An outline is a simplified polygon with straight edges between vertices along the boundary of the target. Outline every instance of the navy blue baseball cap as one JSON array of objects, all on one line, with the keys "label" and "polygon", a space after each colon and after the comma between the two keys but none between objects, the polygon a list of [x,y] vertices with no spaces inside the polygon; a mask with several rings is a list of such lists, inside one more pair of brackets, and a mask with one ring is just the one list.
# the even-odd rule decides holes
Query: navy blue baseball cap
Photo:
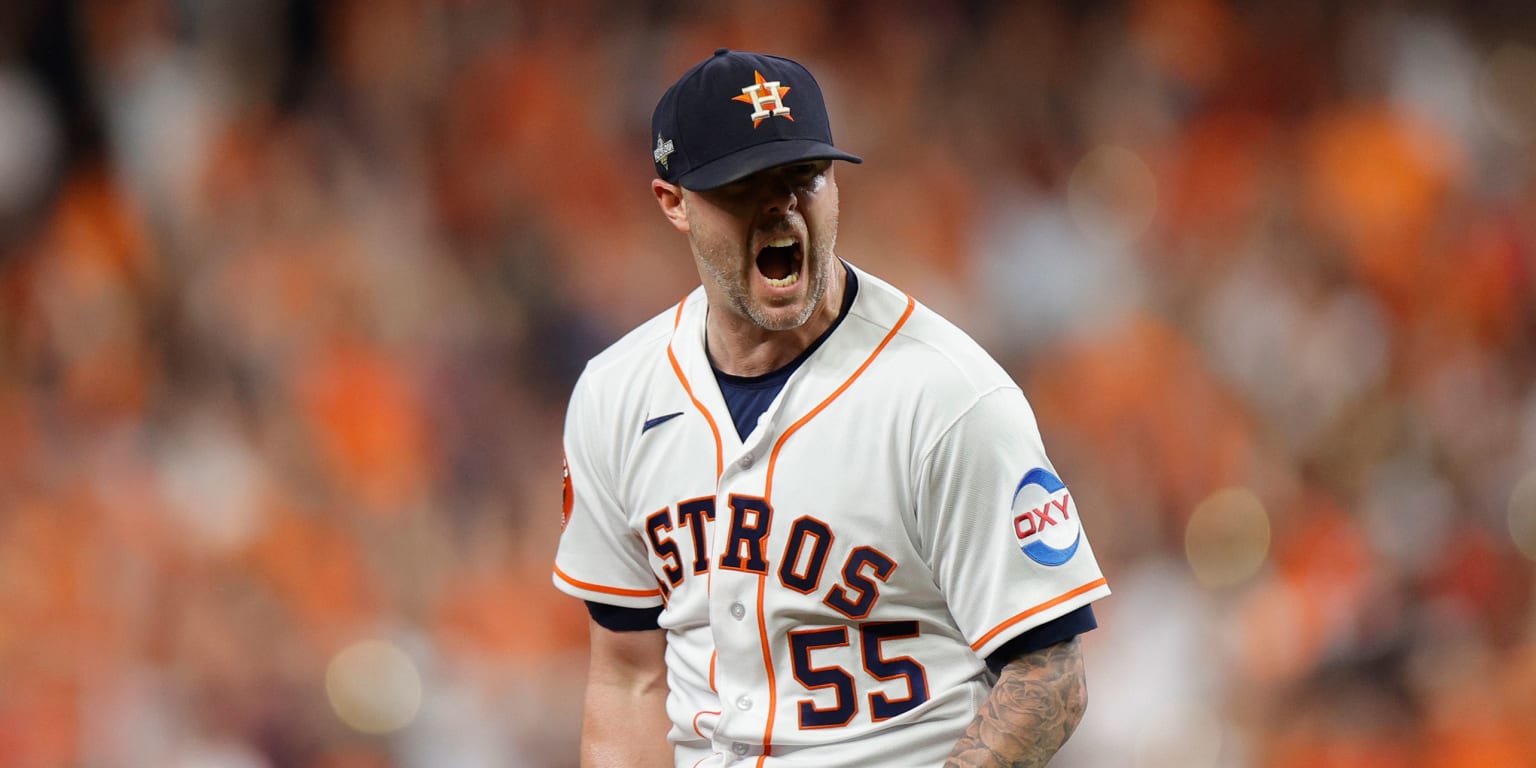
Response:
[{"label": "navy blue baseball cap", "polygon": [[806,68],[788,58],[723,49],[688,70],[660,99],[652,117],[652,155],[658,177],[691,190],[711,190],[773,166],[809,160],[836,159],[859,163],[863,160],[833,146],[830,123],[819,85]]}]

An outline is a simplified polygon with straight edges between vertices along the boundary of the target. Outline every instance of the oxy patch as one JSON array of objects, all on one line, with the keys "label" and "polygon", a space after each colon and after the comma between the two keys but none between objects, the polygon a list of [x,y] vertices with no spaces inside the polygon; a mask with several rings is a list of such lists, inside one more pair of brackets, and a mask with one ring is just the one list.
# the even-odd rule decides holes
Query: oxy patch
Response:
[{"label": "oxy patch", "polygon": [[1059,478],[1045,468],[1035,468],[1025,474],[1016,488],[1012,502],[1012,529],[1022,553],[1035,562],[1047,566],[1059,566],[1071,560],[1079,547],[1082,532],[1075,505],[1069,491]]}]

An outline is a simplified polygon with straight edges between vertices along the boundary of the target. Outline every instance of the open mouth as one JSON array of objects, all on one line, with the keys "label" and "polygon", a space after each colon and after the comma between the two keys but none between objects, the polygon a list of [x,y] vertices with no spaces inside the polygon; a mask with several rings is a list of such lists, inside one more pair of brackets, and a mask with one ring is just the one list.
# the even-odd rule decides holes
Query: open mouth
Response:
[{"label": "open mouth", "polygon": [[783,288],[794,285],[798,282],[803,264],[803,254],[799,243],[794,237],[782,236],[769,241],[756,255],[756,265],[759,272],[770,286]]}]

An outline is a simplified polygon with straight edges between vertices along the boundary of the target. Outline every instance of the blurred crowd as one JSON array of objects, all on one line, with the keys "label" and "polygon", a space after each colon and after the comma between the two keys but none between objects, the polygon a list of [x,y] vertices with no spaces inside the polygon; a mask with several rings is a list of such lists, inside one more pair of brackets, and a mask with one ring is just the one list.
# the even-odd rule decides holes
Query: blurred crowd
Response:
[{"label": "blurred crowd", "polygon": [[665,85],[718,46],[783,53],[807,63],[826,91],[837,141],[867,162],[837,169],[844,203],[839,255],[888,279],[968,329],[1012,371],[1033,403],[1055,466],[1073,488],[1112,589],[1085,644],[1092,705],[1058,766],[1536,767],[1536,14],[1528,3],[1147,0],[1078,2],[434,0],[34,0],[0,6],[0,767],[290,768],[574,766],[585,658],[586,613],[549,584],[559,514],[560,432],[568,390],[589,356],[697,285],[686,243],[661,220],[650,194],[649,114]]}]

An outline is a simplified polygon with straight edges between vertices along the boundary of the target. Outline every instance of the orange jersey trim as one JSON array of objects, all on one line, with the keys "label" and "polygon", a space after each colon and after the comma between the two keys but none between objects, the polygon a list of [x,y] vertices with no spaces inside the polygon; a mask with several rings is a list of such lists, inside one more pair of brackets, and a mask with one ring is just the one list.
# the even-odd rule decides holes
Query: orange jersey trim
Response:
[{"label": "orange jersey trim", "polygon": [[661,589],[645,590],[627,589],[596,584],[579,580],[572,577],[565,573],[556,565],[553,573],[559,578],[577,588],[618,596],[633,597],[655,597],[661,595]]},{"label": "orange jersey trim", "polygon": [[997,635],[1023,620],[1085,593],[1107,585],[1107,580],[1103,577],[1078,587],[1054,598],[1032,607],[1006,620],[987,633],[976,642],[971,645],[972,651],[978,651]]},{"label": "orange jersey trim", "polygon": [[695,714],[692,720],[692,727],[696,734],[702,739],[707,739],[710,737],[705,736],[699,728],[698,723],[699,718],[707,714],[720,715],[720,711],[701,710]]},{"label": "orange jersey trim", "polygon": [[[714,438],[717,470],[717,480],[723,473],[723,447],[718,426],[710,413],[695,395],[680,365],[669,341],[667,348],[667,355],[675,375],[694,406],[705,418],[710,428]],[[679,302],[674,321],[674,336],[679,326],[686,302],[686,298]]]},{"label": "orange jersey trim", "polygon": [[821,412],[851,386],[887,346],[907,321],[915,308],[915,300],[908,296],[906,309],[892,328],[862,364],[835,390],[824,400],[809,412],[791,425],[777,441],[771,453],[764,495],[765,499],[771,497],[774,469],[780,451],[789,438],[798,430]]},{"label": "orange jersey trim", "polygon": [[761,766],[764,759],[771,754],[771,737],[778,704],[776,686],[776,677],[773,670],[770,642],[764,614],[764,604],[766,581],[766,574],[759,574],[758,578],[757,603],[757,616],[763,659],[767,673],[768,693],[768,711],[763,743],[764,753],[759,758],[757,765]]},{"label": "orange jersey trim", "polygon": [[[905,311],[867,358],[843,383],[814,408],[788,427],[776,442],[770,456],[764,493],[764,500],[771,505],[771,495],[777,459],[783,446],[792,435],[825,409],[852,385],[891,342],[910,317],[915,308],[915,300],[908,295]],[[763,608],[766,574],[759,576],[758,601],[757,615],[768,684],[770,708],[767,715],[763,742],[764,752],[756,762],[757,768],[761,768],[765,759],[771,755],[771,744],[777,709],[776,680],[772,664],[768,633]]]},{"label": "orange jersey trim", "polygon": [[[719,479],[723,474],[723,445],[718,426],[710,413],[695,395],[677,359],[670,340],[667,346],[667,355],[674,374],[695,408],[702,414],[711,430],[715,446],[717,492]],[[710,561],[711,565],[706,574],[706,593],[712,592],[714,526],[711,526],[708,544],[711,557]],[[674,318],[673,338],[675,338],[687,299],[686,295],[679,303]]]}]

